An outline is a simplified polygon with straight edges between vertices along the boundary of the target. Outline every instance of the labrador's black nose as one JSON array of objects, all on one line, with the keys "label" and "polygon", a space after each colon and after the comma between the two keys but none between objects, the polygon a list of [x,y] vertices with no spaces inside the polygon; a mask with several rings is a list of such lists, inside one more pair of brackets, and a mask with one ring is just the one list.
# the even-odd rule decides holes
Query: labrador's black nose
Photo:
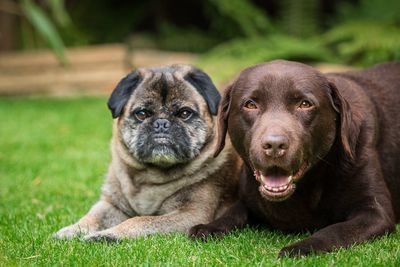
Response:
[{"label": "labrador's black nose", "polygon": [[282,135],[268,135],[263,138],[262,142],[262,146],[267,156],[272,157],[274,158],[283,156],[285,154],[289,147],[289,140],[286,136]]}]

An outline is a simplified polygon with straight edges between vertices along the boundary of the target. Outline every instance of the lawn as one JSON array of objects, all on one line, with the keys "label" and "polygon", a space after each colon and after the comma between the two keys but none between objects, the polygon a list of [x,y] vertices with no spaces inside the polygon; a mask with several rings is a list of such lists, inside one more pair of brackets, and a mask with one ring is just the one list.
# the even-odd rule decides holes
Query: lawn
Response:
[{"label": "lawn", "polygon": [[307,235],[290,235],[263,230],[247,229],[235,232],[221,239],[212,240],[207,243],[191,241],[181,234],[152,237],[126,241],[116,244],[86,243],[79,240],[61,241],[52,239],[50,235],[63,226],[74,222],[82,216],[98,198],[103,178],[110,158],[109,151],[109,142],[111,135],[111,116],[107,110],[105,98],[75,98],[63,99],[41,98],[0,98],[0,266],[28,265],[51,266],[65,265],[84,266],[122,266],[126,265],[163,266],[400,266],[400,233],[395,234],[345,250],[333,253],[296,259],[277,259],[277,253],[281,247],[302,238]]}]

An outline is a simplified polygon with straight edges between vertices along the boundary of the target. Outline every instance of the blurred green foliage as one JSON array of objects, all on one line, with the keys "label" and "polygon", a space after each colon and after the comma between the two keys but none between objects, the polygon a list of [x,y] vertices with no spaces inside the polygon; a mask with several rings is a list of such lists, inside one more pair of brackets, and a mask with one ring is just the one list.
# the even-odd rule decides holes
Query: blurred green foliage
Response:
[{"label": "blurred green foliage", "polygon": [[65,6],[65,0],[44,0],[39,2],[32,0],[18,0],[17,5],[21,10],[21,16],[19,19],[19,26],[20,30],[19,35],[20,41],[19,46],[23,49],[30,49],[39,48],[47,45],[51,48],[58,59],[64,66],[68,63],[65,51],[65,42],[72,44],[87,44],[86,38],[75,27]]},{"label": "blurred green foliage", "polygon": [[[49,45],[53,50],[55,54],[62,64],[66,64],[67,61],[64,50],[64,44],[58,32],[53,23],[49,17],[44,11],[41,7],[31,0],[20,0],[20,6],[22,11],[26,18],[30,23],[33,28]],[[58,19],[58,23],[63,23],[64,25],[68,23],[68,17],[66,12],[63,12],[63,8],[59,9],[62,4],[61,0],[49,0],[48,2],[52,8],[54,18]],[[29,42],[28,37],[25,36],[25,42]]]},{"label": "blurred green foliage", "polygon": [[272,30],[272,25],[263,10],[258,8],[248,0],[209,0],[207,1],[213,8],[214,6],[216,12],[213,15],[211,12],[211,18],[214,28],[220,28],[219,31],[224,32],[229,36],[235,37],[239,36],[252,37],[266,34]]},{"label": "blurred green foliage", "polygon": [[338,56],[340,61],[347,64],[361,65],[365,66],[384,61],[395,60],[400,60],[400,1],[396,0],[360,0],[357,6],[346,3],[341,4],[338,9],[337,24],[325,33],[323,37],[326,45]]},{"label": "blurred green foliage", "polygon": [[[206,68],[226,68],[227,74],[243,66],[277,58],[281,58],[305,61],[323,61],[356,65],[368,65],[383,61],[400,59],[400,0],[339,0],[334,2],[327,0],[212,0],[200,1],[168,0],[104,1],[82,0],[20,0],[21,5],[30,24],[22,23],[22,39],[26,47],[43,46],[43,39],[52,47],[61,60],[64,60],[62,39],[67,46],[117,42],[125,42],[132,49],[145,47],[159,49],[202,53],[198,64]],[[42,38],[32,37],[32,27]],[[226,66],[223,62],[229,62],[236,67]],[[32,46],[32,39],[36,40]]]},{"label": "blurred green foliage", "polygon": [[393,24],[379,23],[372,21],[361,20],[359,21],[352,21],[341,24],[335,27],[324,35],[324,39],[327,46],[331,48],[339,58],[342,63],[358,65],[369,65],[380,62],[392,60],[400,60],[400,28]]},{"label": "blurred green foliage", "polygon": [[238,38],[220,44],[201,57],[198,64],[211,73],[219,73],[218,77],[223,81],[231,76],[243,67],[261,62],[280,58],[305,62],[328,62],[361,66],[365,66],[389,60],[400,60],[400,1],[390,0],[360,0],[357,4],[341,1],[337,6],[334,15],[324,29],[320,9],[321,2],[316,0],[282,0],[279,6],[281,16],[271,23],[278,26],[274,33],[265,34],[256,38]]},{"label": "blurred green foliage", "polygon": [[201,57],[197,64],[206,71],[210,73],[218,73],[215,82],[219,83],[229,79],[242,68],[265,61],[282,58],[283,59],[306,62],[333,62],[334,58],[330,50],[326,48],[320,40],[316,38],[312,39],[304,39],[282,34],[272,34],[265,37],[259,37],[236,39],[219,45],[212,49]]},{"label": "blurred green foliage", "polygon": [[282,29],[290,35],[301,37],[305,37],[310,36],[317,33],[320,29],[318,16],[320,15],[319,8],[320,3],[319,0],[299,0],[295,1],[291,0],[281,0],[280,5],[281,25]]},{"label": "blurred green foliage", "polygon": [[346,1],[342,2],[337,9],[337,16],[339,21],[364,20],[371,20],[377,22],[396,23],[399,27],[400,19],[400,1],[396,0],[358,0],[358,4],[352,4]]}]

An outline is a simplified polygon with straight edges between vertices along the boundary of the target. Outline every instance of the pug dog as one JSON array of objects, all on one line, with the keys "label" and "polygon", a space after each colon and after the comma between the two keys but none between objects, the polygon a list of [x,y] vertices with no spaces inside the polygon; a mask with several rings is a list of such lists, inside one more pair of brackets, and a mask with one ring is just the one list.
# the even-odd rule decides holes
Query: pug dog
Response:
[{"label": "pug dog", "polygon": [[108,105],[114,119],[111,146],[112,158],[99,201],[79,221],[56,232],[53,236],[60,239],[70,239],[77,236],[89,241],[114,241],[127,238],[134,238],[159,233],[181,232],[186,233],[194,225],[207,223],[219,217],[234,200],[237,193],[238,174],[241,163],[239,158],[228,142],[226,149],[216,158],[212,158],[217,142],[214,114],[216,115],[220,99],[220,95],[209,76],[197,68],[187,65],[172,65],[158,68],[142,68],[132,72],[120,81],[109,98]]}]

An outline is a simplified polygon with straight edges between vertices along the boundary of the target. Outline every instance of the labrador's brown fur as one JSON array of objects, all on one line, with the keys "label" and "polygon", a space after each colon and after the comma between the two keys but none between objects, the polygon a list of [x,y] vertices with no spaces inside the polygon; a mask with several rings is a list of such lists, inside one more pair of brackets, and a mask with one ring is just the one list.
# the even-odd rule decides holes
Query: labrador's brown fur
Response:
[{"label": "labrador's brown fur", "polygon": [[400,218],[400,62],[385,63],[366,70],[342,73],[324,74],[304,64],[279,60],[254,66],[244,70],[227,90],[220,106],[219,117],[220,149],[222,149],[226,131],[230,136],[233,144],[245,163],[242,168],[240,187],[240,200],[221,218],[209,224],[192,227],[190,234],[195,237],[224,233],[247,224],[262,223],[269,227],[286,231],[314,231],[310,237],[283,248],[279,255],[304,255],[330,251],[374,238],[395,231],[395,224]]}]

